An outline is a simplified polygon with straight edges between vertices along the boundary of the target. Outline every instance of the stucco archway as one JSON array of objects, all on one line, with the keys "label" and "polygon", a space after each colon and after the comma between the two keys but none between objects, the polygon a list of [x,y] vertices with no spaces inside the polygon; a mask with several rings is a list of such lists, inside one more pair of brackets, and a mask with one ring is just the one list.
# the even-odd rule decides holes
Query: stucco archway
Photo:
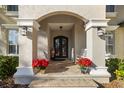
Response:
[{"label": "stucco archway", "polygon": [[38,22],[39,22],[45,19],[46,18],[50,17],[51,16],[60,14],[69,15],[77,18],[85,22],[89,22],[87,21],[89,20],[80,15],[76,13],[68,11],[53,11],[55,12],[51,12],[40,17],[35,20]]},{"label": "stucco archway", "polygon": [[[53,45],[50,43],[54,41],[52,39],[56,36],[58,36],[60,32],[57,35],[57,32],[53,31],[51,35],[51,31],[54,30],[59,30],[59,27],[62,26],[63,26],[64,31],[68,29],[68,31],[70,30],[70,32],[67,32],[67,31],[63,33],[60,34],[69,38],[69,42],[68,45],[70,45],[69,48],[68,53],[69,51],[69,59],[71,59],[71,49],[74,48],[75,48],[76,53],[74,54],[79,55],[81,50],[81,49],[85,49],[86,47],[86,40],[85,25],[88,20],[81,16],[75,13],[70,12],[66,11],[58,11],[50,13],[49,13],[45,15],[40,17],[36,20],[40,25],[40,31],[37,32],[37,38],[38,36],[37,41],[37,50],[36,47],[37,53],[35,50],[33,54],[35,59],[37,54],[38,59],[39,58],[44,55],[40,53],[42,52],[46,53],[44,52],[48,51],[48,56],[49,54],[48,58],[50,59],[50,50],[52,49]],[[36,44],[33,44],[35,48],[35,46],[36,46]],[[53,36],[52,34],[55,32],[55,33]],[[46,54],[43,56],[46,56],[47,52]],[[78,41],[81,40],[83,41]],[[75,31],[72,31],[73,30]]]}]

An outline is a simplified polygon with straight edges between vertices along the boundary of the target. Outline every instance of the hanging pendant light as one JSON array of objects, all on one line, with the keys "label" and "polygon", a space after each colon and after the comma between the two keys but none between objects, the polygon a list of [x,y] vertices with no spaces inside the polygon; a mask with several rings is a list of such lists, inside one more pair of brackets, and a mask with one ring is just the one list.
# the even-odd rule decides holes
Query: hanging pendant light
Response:
[{"label": "hanging pendant light", "polygon": [[62,31],[63,26],[58,27],[60,28],[60,31]]}]

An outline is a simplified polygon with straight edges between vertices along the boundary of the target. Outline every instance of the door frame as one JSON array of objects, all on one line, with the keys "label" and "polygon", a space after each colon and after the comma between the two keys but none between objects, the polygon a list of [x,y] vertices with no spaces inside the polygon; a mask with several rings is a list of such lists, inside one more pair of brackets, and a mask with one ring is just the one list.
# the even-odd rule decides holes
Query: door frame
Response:
[{"label": "door frame", "polygon": [[[58,38],[62,38],[66,39],[67,43],[66,48],[67,46],[66,51],[66,56],[65,57],[63,56],[64,57],[60,56],[56,57],[54,53],[54,59],[64,59],[68,58],[68,37],[64,36],[57,36],[53,38],[53,43],[54,45],[53,46],[55,50],[55,40]],[[61,44],[63,43],[61,42],[60,40]],[[62,52],[62,51],[61,50],[61,52]]]}]

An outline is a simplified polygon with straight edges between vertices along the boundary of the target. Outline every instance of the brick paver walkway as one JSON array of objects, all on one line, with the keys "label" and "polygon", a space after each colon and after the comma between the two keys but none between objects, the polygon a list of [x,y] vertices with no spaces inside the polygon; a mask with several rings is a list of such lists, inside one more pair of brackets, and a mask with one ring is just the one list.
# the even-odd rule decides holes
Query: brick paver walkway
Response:
[{"label": "brick paver walkway", "polygon": [[52,74],[56,75],[54,74],[59,75],[76,75],[74,74],[79,75],[81,75],[80,71],[79,66],[75,64],[75,63],[68,60],[64,61],[59,62],[61,61],[57,62],[59,61],[54,61],[50,63],[48,67],[46,69],[45,74],[54,75]]}]

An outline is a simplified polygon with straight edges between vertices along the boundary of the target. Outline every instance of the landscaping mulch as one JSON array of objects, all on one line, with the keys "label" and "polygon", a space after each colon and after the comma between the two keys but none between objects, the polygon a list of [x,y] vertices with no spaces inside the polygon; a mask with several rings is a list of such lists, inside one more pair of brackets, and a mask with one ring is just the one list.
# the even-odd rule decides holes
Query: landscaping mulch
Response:
[{"label": "landscaping mulch", "polygon": [[122,80],[114,80],[109,83],[105,83],[101,84],[103,86],[100,88],[124,88],[124,81]]},{"label": "landscaping mulch", "polygon": [[4,80],[0,80],[0,88],[28,88],[28,85],[15,84],[14,81],[14,79],[10,77],[10,78]]}]

